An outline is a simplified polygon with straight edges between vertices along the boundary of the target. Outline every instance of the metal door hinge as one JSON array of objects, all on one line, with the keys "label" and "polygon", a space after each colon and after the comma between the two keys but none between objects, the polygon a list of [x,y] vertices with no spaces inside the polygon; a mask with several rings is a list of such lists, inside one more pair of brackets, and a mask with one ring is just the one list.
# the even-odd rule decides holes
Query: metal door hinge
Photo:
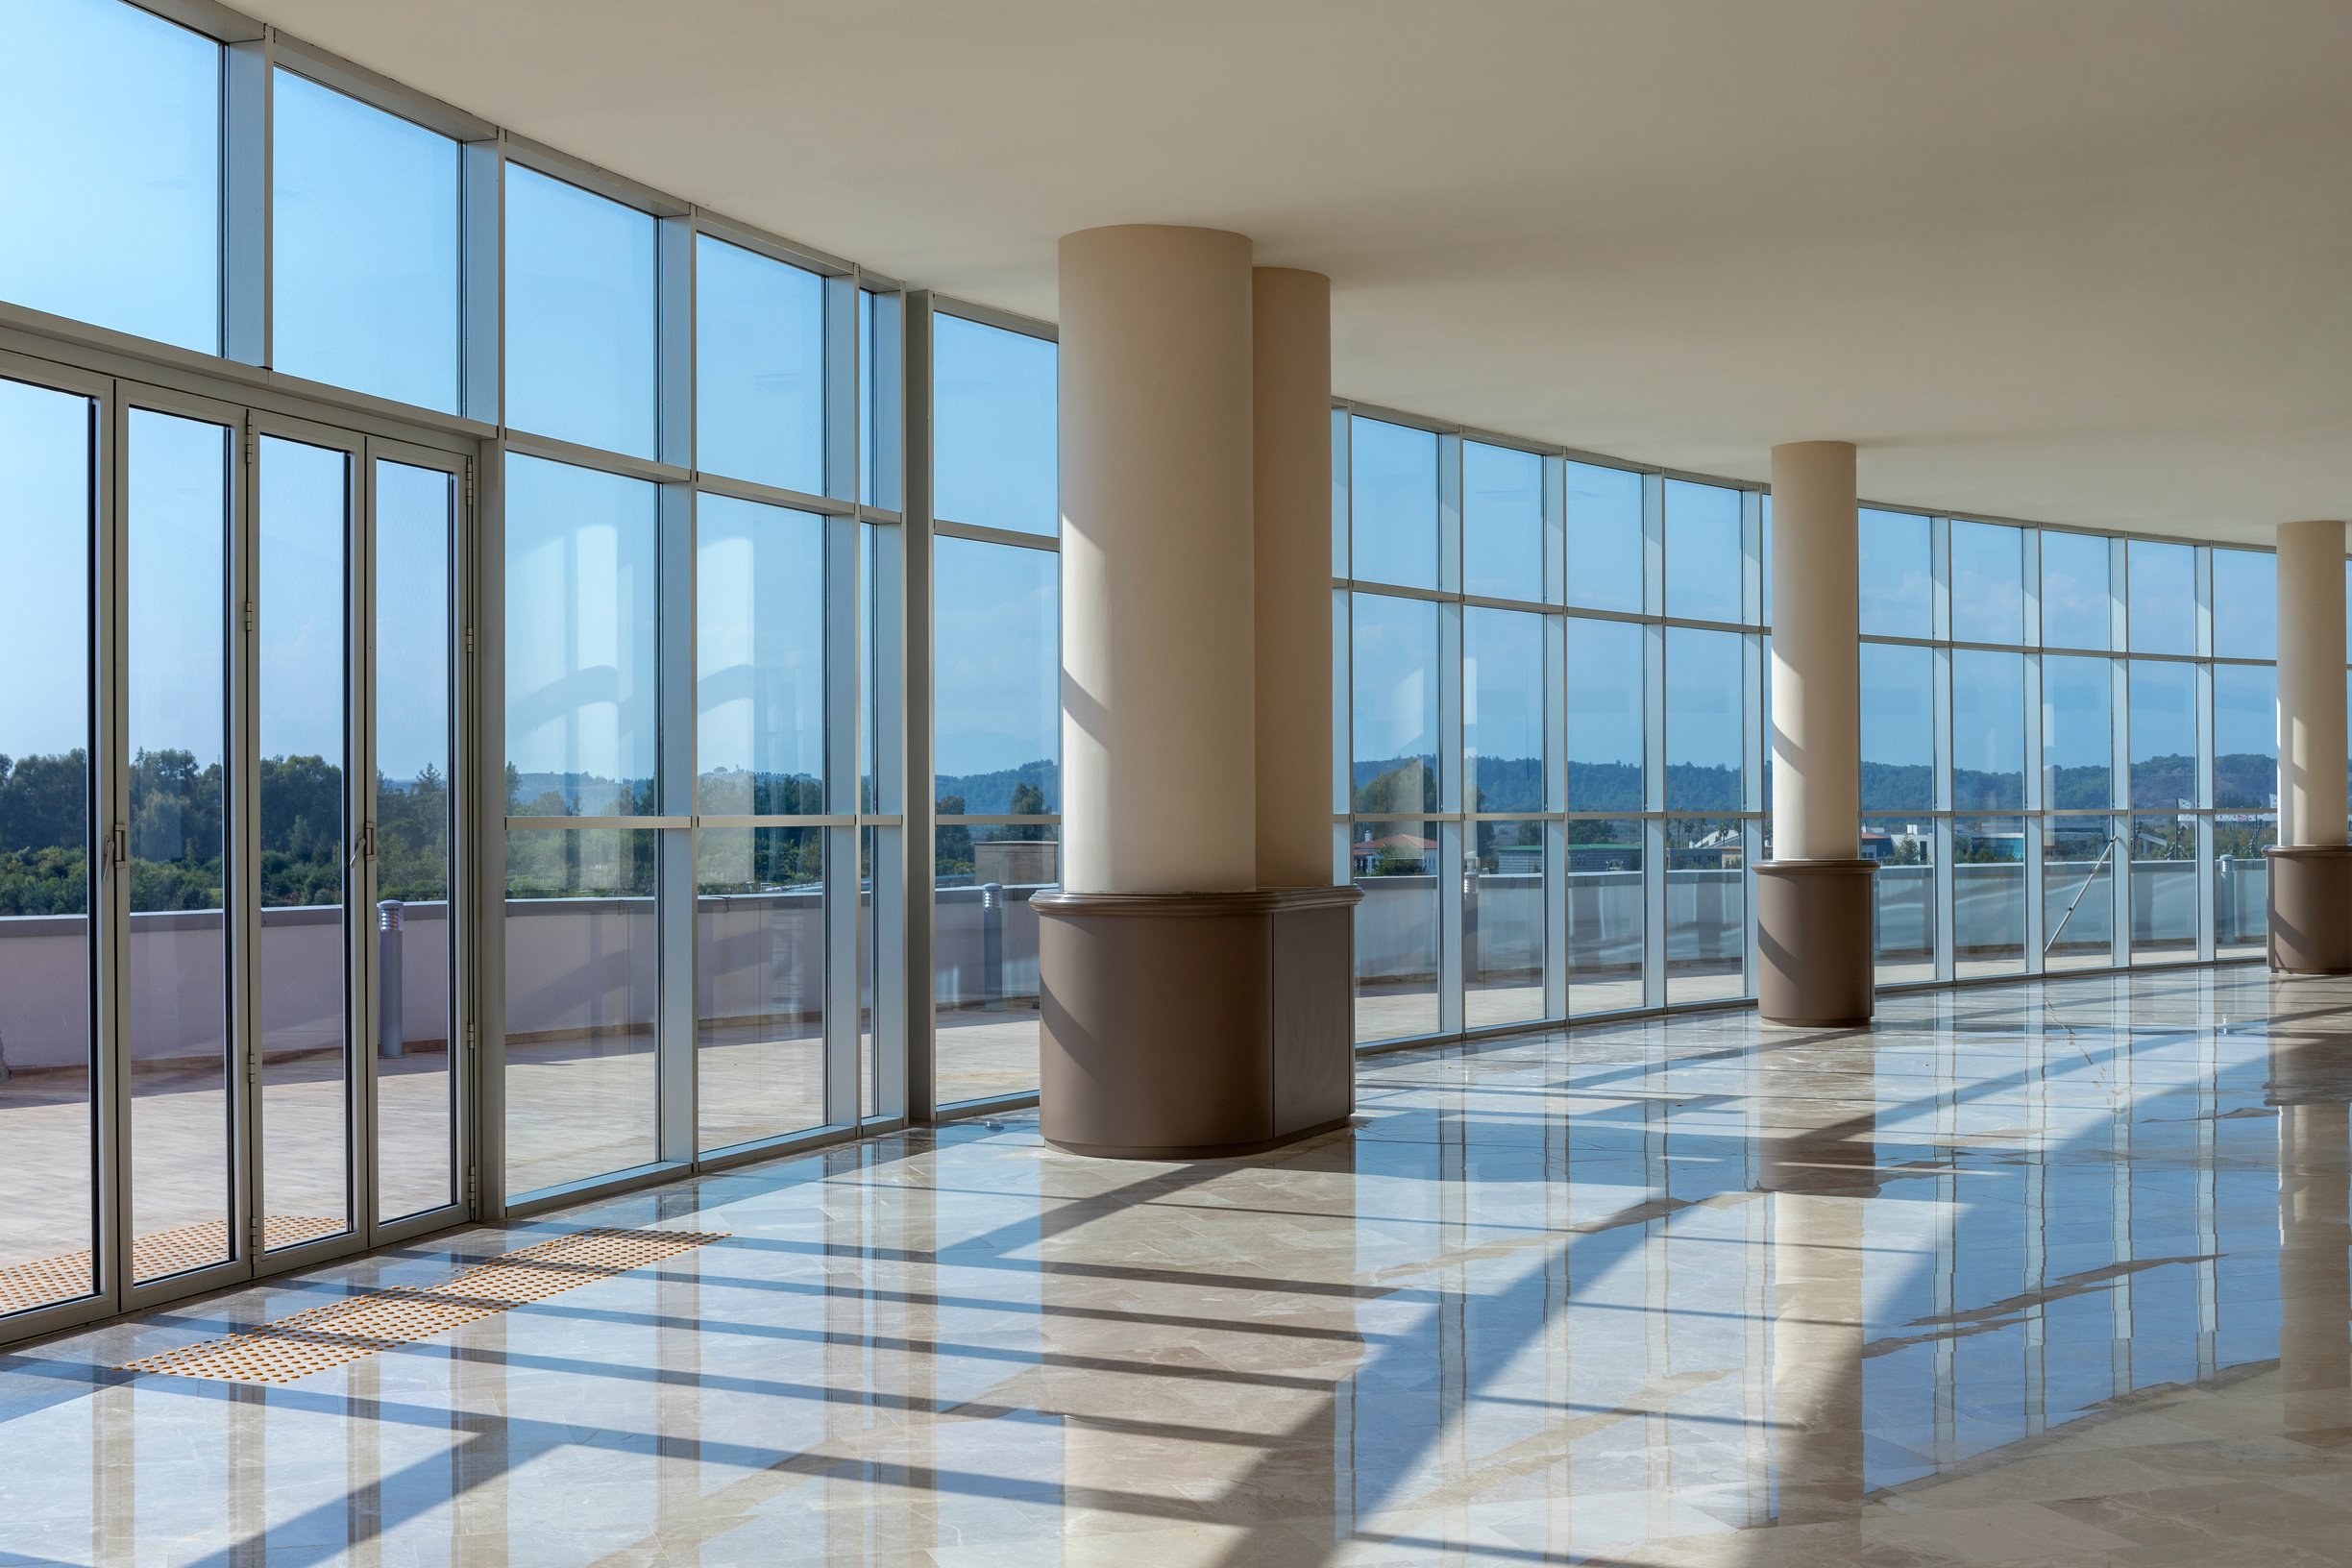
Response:
[{"label": "metal door hinge", "polygon": [[243,460],[249,467],[257,462],[257,436],[249,433],[245,438],[243,450]]},{"label": "metal door hinge", "polygon": [[471,625],[464,627],[463,642],[463,649],[466,653],[471,654],[477,652],[477,638],[476,629]]},{"label": "metal door hinge", "polygon": [[474,464],[469,461],[463,470],[462,480],[463,502],[470,512],[476,502],[476,477]]},{"label": "metal door hinge", "polygon": [[465,1048],[470,1053],[476,1052],[478,1045],[478,1025],[469,1022],[465,1027]]},{"label": "metal door hinge", "polygon": [[467,1171],[465,1192],[466,1201],[470,1205],[478,1200],[478,1166],[469,1166]]},{"label": "metal door hinge", "polygon": [[249,1251],[254,1254],[257,1254],[262,1250],[263,1238],[263,1225],[261,1217],[257,1214],[250,1217],[248,1222]]},{"label": "metal door hinge", "polygon": [[248,634],[256,631],[257,621],[256,606],[251,600],[244,602],[242,609],[242,619],[243,628]]}]

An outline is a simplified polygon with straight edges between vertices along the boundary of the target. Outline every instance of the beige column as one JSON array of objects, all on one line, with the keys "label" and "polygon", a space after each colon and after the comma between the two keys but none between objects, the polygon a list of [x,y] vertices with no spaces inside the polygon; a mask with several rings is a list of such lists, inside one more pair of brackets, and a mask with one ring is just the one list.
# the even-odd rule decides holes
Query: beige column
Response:
[{"label": "beige column", "polygon": [[[1252,1152],[1344,1124],[1352,1106],[1352,886],[1333,886],[1329,846],[1328,305],[1324,280],[1294,272],[1256,281],[1245,236],[1198,229],[1130,225],[1073,233],[1061,242],[1061,427],[1065,888],[1031,899],[1039,918],[1041,1126],[1046,1139],[1080,1154],[1158,1159],[1209,1158]],[[1268,488],[1256,488],[1256,386],[1268,386]],[[1262,723],[1273,770],[1267,830],[1259,825]],[[1265,353],[1254,350],[1254,295],[1268,301]],[[1300,780],[1312,779],[1319,822],[1308,823]],[[1291,886],[1260,888],[1262,844],[1268,874]],[[1313,512],[1314,561],[1301,553]],[[1262,612],[1256,580],[1262,565],[1269,598]]]},{"label": "beige column", "polygon": [[1065,236],[1060,245],[1060,429],[1065,887],[1074,893],[1148,893],[1251,889],[1256,881],[1252,424],[1252,246],[1246,235],[1204,229],[1139,225],[1094,229]]},{"label": "beige column", "polygon": [[2340,845],[2346,843],[2347,770],[2346,741],[2345,525],[2338,520],[2283,524],[2277,528],[2279,783],[2280,843],[2291,845]]},{"label": "beige column", "polygon": [[2345,525],[2339,520],[2282,524],[2277,530],[2279,847],[2267,856],[2271,964],[2288,972],[2342,973],[2352,969],[2352,849],[2346,849]]},{"label": "beige column", "polygon": [[1334,730],[1332,679],[1330,282],[1323,275],[1296,269],[1260,267],[1254,272],[1254,384],[1256,723],[1256,876],[1261,888],[1326,886],[1334,880],[1332,789]]},{"label": "beige column", "polygon": [[1858,559],[1855,448],[1850,443],[1819,441],[1777,445],[1772,450],[1774,593],[1771,682],[1774,858],[1758,867],[1759,1007],[1773,1021],[1830,1025],[1866,1023],[1872,1012],[1872,866],[1858,858]]},{"label": "beige column", "polygon": [[1858,850],[1858,559],[1855,448],[1840,441],[1776,445],[1772,451],[1774,612],[1771,676],[1774,855],[1785,860],[1850,860]]}]

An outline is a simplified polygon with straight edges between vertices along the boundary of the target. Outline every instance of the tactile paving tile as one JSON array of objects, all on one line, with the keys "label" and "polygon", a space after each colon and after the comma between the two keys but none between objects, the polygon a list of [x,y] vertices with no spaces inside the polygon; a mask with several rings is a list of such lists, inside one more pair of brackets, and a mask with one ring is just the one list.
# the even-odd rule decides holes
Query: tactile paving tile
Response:
[{"label": "tactile paving tile", "polygon": [[[55,1257],[0,1267],[0,1314],[83,1298],[94,1292],[95,1281],[91,1252],[84,1249]],[[230,1258],[227,1224],[208,1220],[135,1238],[132,1260],[133,1280],[143,1282],[223,1262]],[[263,1221],[263,1248],[274,1249],[342,1233],[347,1227],[342,1219],[316,1216],[269,1215]]]},{"label": "tactile paving tile", "polygon": [[438,1286],[379,1291],[309,1309],[256,1330],[124,1362],[123,1369],[230,1381],[279,1384],[431,1337],[466,1323],[643,1266],[724,1237],[725,1234],[598,1228],[553,1238],[472,1265]]}]

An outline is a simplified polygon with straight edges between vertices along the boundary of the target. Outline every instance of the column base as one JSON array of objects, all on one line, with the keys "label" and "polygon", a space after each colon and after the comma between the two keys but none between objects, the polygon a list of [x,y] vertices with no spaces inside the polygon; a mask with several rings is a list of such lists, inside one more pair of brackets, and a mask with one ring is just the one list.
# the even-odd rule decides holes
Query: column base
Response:
[{"label": "column base", "polygon": [[1342,1126],[1353,1111],[1353,909],[1361,890],[1343,886],[1243,892],[1146,894],[1040,894],[1030,901],[1040,918],[1041,1132],[1049,1143],[1071,1152],[1108,1158],[1191,1160],[1260,1152]]},{"label": "column base", "polygon": [[1869,1024],[1874,1012],[1874,932],[1875,865],[1869,860],[1767,860],[1756,865],[1759,1014],[1769,1022],[1815,1027],[1856,1027]]},{"label": "column base", "polygon": [[2282,845],[2266,848],[2269,967],[2284,973],[2324,975],[2352,973],[2352,845]]}]

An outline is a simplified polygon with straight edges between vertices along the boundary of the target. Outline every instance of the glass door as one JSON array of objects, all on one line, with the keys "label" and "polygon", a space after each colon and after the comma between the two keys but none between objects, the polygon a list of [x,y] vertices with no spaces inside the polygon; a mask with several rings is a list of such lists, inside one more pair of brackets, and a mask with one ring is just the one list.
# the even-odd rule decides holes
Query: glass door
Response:
[{"label": "glass door", "polygon": [[373,977],[368,1081],[373,1124],[372,1208],[378,1240],[449,1222],[467,1194],[458,1179],[465,1031],[455,982],[462,912],[453,898],[458,834],[452,782],[459,773],[455,655],[460,616],[456,567],[462,473],[458,460],[445,453],[371,441],[368,474],[371,530],[362,602],[369,607],[363,685],[370,698],[367,820],[373,826],[359,943]]},{"label": "glass door", "polygon": [[122,993],[119,1050],[126,1062],[124,1226],[131,1288],[169,1279],[198,1289],[240,1269],[248,1256],[236,1223],[245,1208],[242,1090],[231,979],[241,943],[228,913],[242,889],[233,854],[230,798],[233,571],[241,478],[242,412],[192,399],[145,391],[120,410],[117,424],[122,492],[122,640],[118,650],[123,739],[118,760],[123,815],[113,848],[125,908],[116,975]]},{"label": "glass door", "polygon": [[239,822],[251,824],[252,894],[239,902],[245,926],[248,1060],[257,1138],[257,1247],[264,1254],[354,1239],[356,1180],[353,1128],[357,1118],[353,1069],[355,875],[370,845],[354,807],[353,546],[358,529],[359,438],[329,429],[257,417],[248,449],[252,468],[250,543],[240,593],[252,612],[241,619],[250,659],[250,746],[239,771]]},{"label": "glass door", "polygon": [[97,1023],[95,898],[93,573],[102,496],[100,382],[0,357],[0,578],[8,583],[9,613],[0,619],[0,1337],[41,1332],[101,1311],[113,1281],[101,1241],[109,1127]]},{"label": "glass door", "polygon": [[466,1010],[458,958],[463,601],[458,588],[467,455],[0,356],[0,560],[18,595],[0,640],[19,678],[0,688],[0,1342],[452,1224],[465,1213]]}]

